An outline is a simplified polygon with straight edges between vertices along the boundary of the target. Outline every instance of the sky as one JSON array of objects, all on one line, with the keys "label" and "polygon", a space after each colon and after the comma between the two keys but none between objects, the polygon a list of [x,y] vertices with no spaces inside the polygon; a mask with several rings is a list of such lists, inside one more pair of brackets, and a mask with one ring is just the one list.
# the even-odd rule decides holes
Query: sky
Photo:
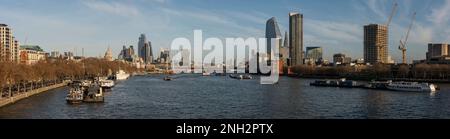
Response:
[{"label": "sky", "polygon": [[[42,46],[46,51],[75,51],[79,56],[83,48],[86,56],[96,56],[103,55],[109,46],[113,51],[114,55],[118,55],[123,45],[132,45],[137,48],[138,37],[141,33],[145,33],[151,42],[156,56],[160,48],[169,48],[173,39],[180,37],[185,37],[193,40],[193,30],[202,29],[204,37],[215,37],[223,39],[230,37],[240,37],[244,38],[253,37],[260,38],[265,36],[265,22],[272,17],[276,18],[283,35],[288,29],[288,13],[294,11],[304,14],[304,47],[311,46],[322,46],[324,50],[324,58],[331,60],[334,53],[343,53],[355,59],[363,57],[363,26],[372,23],[385,24],[393,6],[393,0],[0,0],[0,23],[8,24],[13,30],[15,37],[23,44],[34,44]],[[450,0],[398,0],[399,5],[390,27],[389,38],[389,53],[397,63],[401,58],[401,51],[397,49],[401,38],[405,35],[411,19],[412,13],[416,11],[417,15],[408,44],[408,61],[415,59],[424,59],[428,43],[450,43]]]}]

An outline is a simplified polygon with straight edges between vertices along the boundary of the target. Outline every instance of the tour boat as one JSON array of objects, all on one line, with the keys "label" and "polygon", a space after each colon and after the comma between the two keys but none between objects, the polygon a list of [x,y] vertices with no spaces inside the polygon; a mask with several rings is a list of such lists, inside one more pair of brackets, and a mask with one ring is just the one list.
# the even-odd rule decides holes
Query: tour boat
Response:
[{"label": "tour boat", "polygon": [[67,103],[72,104],[77,104],[82,102],[84,98],[83,90],[82,87],[74,87],[70,88],[69,92],[66,97],[66,99]]},{"label": "tour boat", "polygon": [[130,74],[127,73],[122,70],[119,70],[116,74],[116,80],[125,80],[129,78]]},{"label": "tour boat", "polygon": [[113,80],[100,80],[99,83],[101,87],[106,89],[114,87],[115,84]]},{"label": "tour boat", "polygon": [[410,82],[392,82],[387,85],[387,88],[391,90],[400,91],[417,92],[435,92],[436,90],[436,86],[433,84],[426,83]]}]

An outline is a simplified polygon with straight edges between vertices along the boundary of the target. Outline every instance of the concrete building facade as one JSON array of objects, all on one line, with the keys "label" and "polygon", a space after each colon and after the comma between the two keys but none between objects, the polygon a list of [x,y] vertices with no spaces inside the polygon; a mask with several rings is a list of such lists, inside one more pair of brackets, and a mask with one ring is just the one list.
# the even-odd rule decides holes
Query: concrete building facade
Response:
[{"label": "concrete building facade", "polygon": [[302,65],[303,63],[304,56],[303,47],[303,15],[299,13],[294,12],[290,12],[292,13],[289,13],[289,46],[290,50],[289,52],[290,58],[289,60],[290,66]]},{"label": "concrete building facade", "polygon": [[379,24],[372,24],[364,26],[364,57],[365,63],[375,64],[376,63],[387,63],[389,62],[388,55],[389,57],[388,48],[388,30],[387,26]]},{"label": "concrete building facade", "polygon": [[15,38],[13,35],[12,29],[7,26],[9,25],[4,24],[0,24],[0,60],[3,61],[10,61],[19,62],[20,60],[20,52],[19,43]]}]

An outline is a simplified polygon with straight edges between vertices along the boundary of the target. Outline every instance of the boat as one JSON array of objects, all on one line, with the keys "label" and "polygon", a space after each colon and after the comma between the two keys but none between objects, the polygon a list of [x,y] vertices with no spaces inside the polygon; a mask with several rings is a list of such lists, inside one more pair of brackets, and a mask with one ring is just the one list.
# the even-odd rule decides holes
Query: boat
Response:
[{"label": "boat", "polygon": [[204,72],[203,71],[202,76],[211,76],[211,73]]},{"label": "boat", "polygon": [[242,75],[234,74],[230,74],[229,76],[234,79],[244,80],[251,79],[253,78],[249,75]]},{"label": "boat", "polygon": [[125,80],[129,78],[130,74],[127,73],[122,70],[120,70],[116,73],[115,77],[117,77],[114,79],[119,80]]},{"label": "boat", "polygon": [[79,85],[83,87],[87,87],[91,86],[92,82],[93,81],[88,80],[84,80],[80,82],[82,83]]},{"label": "boat", "polygon": [[83,102],[90,103],[100,103],[104,102],[104,99],[103,88],[99,86],[92,86],[94,87],[90,87],[86,92],[85,90],[84,95]]},{"label": "boat", "polygon": [[114,81],[112,80],[101,80],[99,81],[100,87],[101,87],[105,89],[109,89],[114,87],[115,85]]},{"label": "boat", "polygon": [[360,87],[360,85],[358,85],[356,81],[348,80],[347,81],[344,77],[343,79],[337,80],[317,80],[311,83],[310,82],[310,86],[314,86],[329,87],[342,87],[351,88]]},{"label": "boat", "polygon": [[387,85],[387,88],[390,90],[399,91],[416,92],[435,92],[436,90],[436,86],[433,84],[426,83],[410,82],[406,82],[400,81],[402,82],[392,82]]},{"label": "boat", "polygon": [[83,88],[79,86],[77,87],[72,87],[69,89],[69,93],[67,94],[66,99],[67,103],[72,104],[77,104],[83,102],[84,96],[83,92]]},{"label": "boat", "polygon": [[364,86],[365,88],[370,89],[378,89],[385,90],[389,89],[387,87],[391,82],[392,84],[392,80],[384,81],[376,81],[372,80],[371,82]]},{"label": "boat", "polygon": [[166,77],[165,76],[163,80],[167,81],[171,81],[173,79],[171,77],[167,76]]}]

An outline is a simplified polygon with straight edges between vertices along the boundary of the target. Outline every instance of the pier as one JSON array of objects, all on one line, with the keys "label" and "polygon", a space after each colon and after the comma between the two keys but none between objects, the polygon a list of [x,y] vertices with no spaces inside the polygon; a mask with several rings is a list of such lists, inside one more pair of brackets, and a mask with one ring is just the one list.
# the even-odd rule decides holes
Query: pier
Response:
[{"label": "pier", "polygon": [[44,87],[32,90],[22,93],[16,95],[12,97],[4,98],[0,98],[0,108],[2,107],[16,102],[34,95],[38,94],[54,89],[62,87],[67,85],[66,81],[61,83]]}]

